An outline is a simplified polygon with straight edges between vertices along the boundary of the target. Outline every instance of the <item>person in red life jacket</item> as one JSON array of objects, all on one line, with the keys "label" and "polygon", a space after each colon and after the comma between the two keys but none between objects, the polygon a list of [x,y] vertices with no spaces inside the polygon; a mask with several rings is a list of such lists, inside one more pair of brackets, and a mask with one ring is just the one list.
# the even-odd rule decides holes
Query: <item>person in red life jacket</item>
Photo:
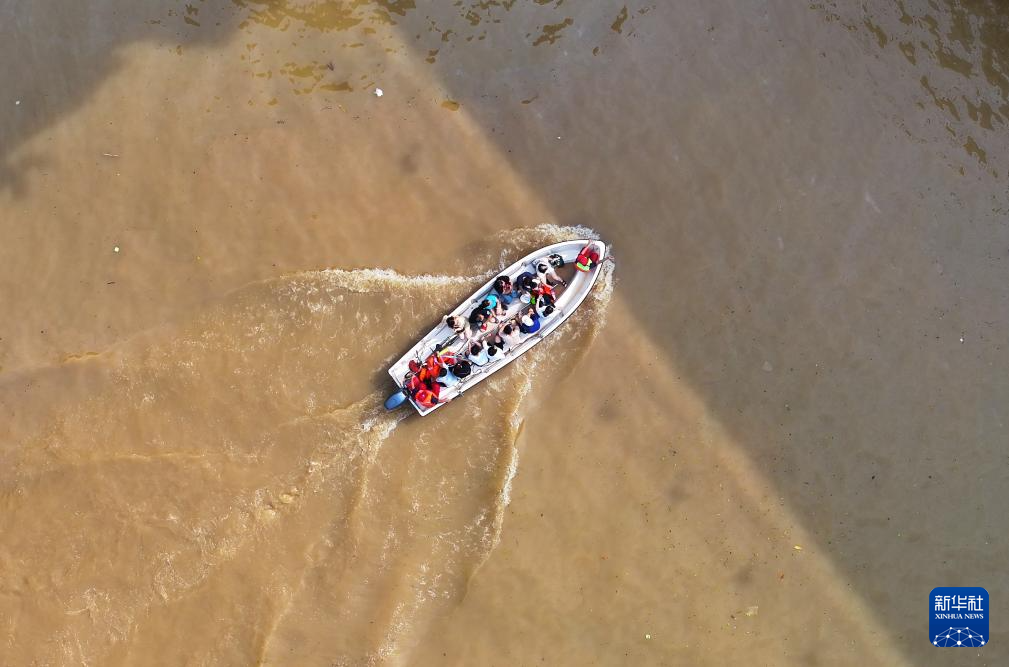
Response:
[{"label": "person in red life jacket", "polygon": [[584,272],[590,271],[600,260],[598,251],[596,251],[593,245],[589,244],[582,249],[576,259],[575,265],[577,270]]},{"label": "person in red life jacket", "polygon": [[543,302],[546,301],[551,304],[555,301],[556,295],[556,287],[550,285],[542,281],[537,290],[537,296],[535,304],[538,308],[543,306]]},{"label": "person in red life jacket", "polygon": [[422,408],[429,409],[435,406],[439,401],[438,396],[435,390],[424,387],[414,392],[413,397],[414,399]]}]

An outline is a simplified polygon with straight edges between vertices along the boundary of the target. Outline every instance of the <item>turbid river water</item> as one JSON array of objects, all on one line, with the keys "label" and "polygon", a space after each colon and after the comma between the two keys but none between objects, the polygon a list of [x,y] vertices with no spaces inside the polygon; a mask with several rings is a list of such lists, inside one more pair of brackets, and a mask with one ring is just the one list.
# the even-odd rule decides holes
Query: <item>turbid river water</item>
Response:
[{"label": "turbid river water", "polygon": [[[819,2],[492,0],[190,0],[0,0],[0,582],[0,665],[1000,665],[1009,663],[1009,428],[1009,9],[994,0]],[[548,242],[590,235],[606,240],[614,258],[582,309],[533,353],[429,417],[383,410],[388,365],[492,272]],[[939,650],[928,643],[928,591],[950,585],[987,587],[993,604],[990,646]]]}]

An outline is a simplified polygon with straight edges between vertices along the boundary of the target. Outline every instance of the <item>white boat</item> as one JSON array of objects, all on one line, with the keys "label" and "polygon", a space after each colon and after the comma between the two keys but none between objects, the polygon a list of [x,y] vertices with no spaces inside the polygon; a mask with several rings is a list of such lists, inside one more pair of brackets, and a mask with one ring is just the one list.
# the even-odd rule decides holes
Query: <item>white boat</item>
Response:
[{"label": "white boat", "polygon": [[[525,272],[537,275],[536,265],[545,261],[559,271],[562,278],[569,274],[566,288],[558,285],[553,305],[555,310],[547,317],[541,317],[539,330],[529,334],[519,334],[519,340],[514,346],[502,351],[484,365],[471,364],[469,375],[459,379],[449,371],[451,383],[445,382],[444,388],[438,386],[437,402],[426,405],[416,399],[415,392],[408,388],[419,367],[434,355],[453,354],[462,359],[466,359],[466,349],[471,343],[464,340],[443,320],[388,369],[389,374],[399,389],[386,402],[386,408],[392,409],[408,401],[423,417],[466,392],[525,353],[554,331],[575,312],[593,287],[600,274],[600,268],[606,256],[606,245],[598,240],[579,239],[556,243],[537,250],[500,272],[448,315],[467,319],[471,312],[480,305],[489,294],[494,294],[494,282],[498,276],[507,276],[514,282]],[[523,294],[508,305],[502,321],[512,318],[529,307],[528,297]],[[578,263],[579,258],[584,258],[583,250],[595,257],[593,262]],[[516,285],[516,298],[520,294]]]}]

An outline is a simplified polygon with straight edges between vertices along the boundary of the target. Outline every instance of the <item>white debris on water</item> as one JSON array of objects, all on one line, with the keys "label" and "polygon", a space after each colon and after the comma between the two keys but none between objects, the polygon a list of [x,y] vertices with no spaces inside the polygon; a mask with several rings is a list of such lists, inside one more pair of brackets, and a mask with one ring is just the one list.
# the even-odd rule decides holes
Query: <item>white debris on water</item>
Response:
[{"label": "white debris on water", "polygon": [[374,92],[375,96],[377,97],[381,97],[384,95],[384,91],[380,88],[376,88]]}]

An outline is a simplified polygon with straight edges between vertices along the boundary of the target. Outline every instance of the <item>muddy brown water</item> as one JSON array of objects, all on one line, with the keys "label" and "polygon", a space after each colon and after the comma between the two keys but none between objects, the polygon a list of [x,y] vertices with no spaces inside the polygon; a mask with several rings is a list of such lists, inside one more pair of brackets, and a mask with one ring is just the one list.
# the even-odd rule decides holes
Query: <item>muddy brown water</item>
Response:
[{"label": "muddy brown water", "polygon": [[[1009,354],[1009,12],[998,2],[557,2],[270,1],[61,3],[0,1],[0,437],[0,663],[15,665],[700,664],[821,665],[1004,664],[1006,659]],[[556,239],[599,235],[616,258],[583,310],[527,358],[429,418],[382,412],[387,365],[494,269]],[[936,585],[984,585],[993,600],[991,645],[952,653],[928,644],[926,595]]]}]

